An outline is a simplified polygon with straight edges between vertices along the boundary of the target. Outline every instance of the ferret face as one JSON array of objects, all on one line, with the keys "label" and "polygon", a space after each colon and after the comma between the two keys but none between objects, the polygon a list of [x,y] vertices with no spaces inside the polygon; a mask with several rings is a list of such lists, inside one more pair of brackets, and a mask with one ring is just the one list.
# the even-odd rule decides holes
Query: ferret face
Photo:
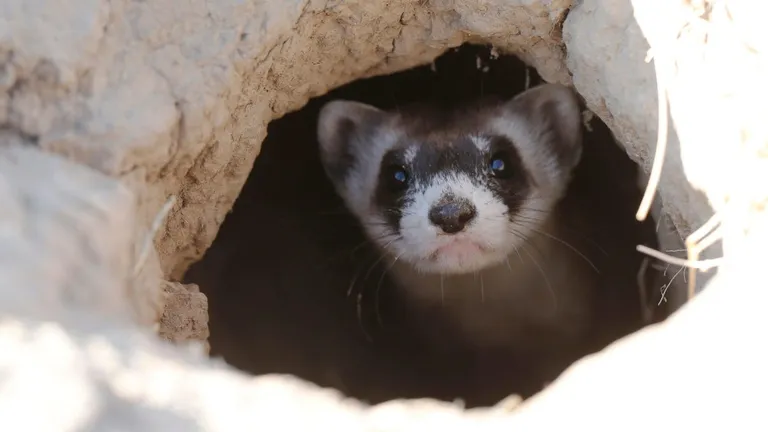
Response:
[{"label": "ferret face", "polygon": [[327,174],[348,207],[361,222],[370,238],[385,252],[423,272],[449,274],[474,272],[502,262],[542,225],[566,189],[571,173],[581,156],[581,133],[580,112],[575,96],[568,88],[558,85],[545,85],[527,91],[509,101],[480,104],[462,109],[443,112],[427,108],[389,113],[357,102],[335,101],[329,103],[321,110],[318,125],[321,158]]}]

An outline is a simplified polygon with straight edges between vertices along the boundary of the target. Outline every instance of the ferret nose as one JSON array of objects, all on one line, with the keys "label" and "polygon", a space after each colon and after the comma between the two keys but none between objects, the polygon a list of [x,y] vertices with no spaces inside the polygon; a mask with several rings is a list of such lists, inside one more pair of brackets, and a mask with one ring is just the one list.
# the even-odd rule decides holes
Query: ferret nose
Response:
[{"label": "ferret nose", "polygon": [[452,199],[452,200],[441,202],[432,207],[428,216],[430,221],[435,225],[441,228],[444,233],[451,234],[457,233],[463,230],[467,223],[471,221],[476,215],[476,211],[475,207],[469,200],[463,199]]}]

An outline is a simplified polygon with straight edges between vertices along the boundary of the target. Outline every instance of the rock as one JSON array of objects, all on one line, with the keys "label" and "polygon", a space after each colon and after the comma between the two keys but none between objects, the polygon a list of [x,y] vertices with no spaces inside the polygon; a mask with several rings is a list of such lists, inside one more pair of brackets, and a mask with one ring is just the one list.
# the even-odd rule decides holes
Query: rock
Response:
[{"label": "rock", "polygon": [[4,314],[42,319],[61,319],[79,314],[96,314],[127,322],[131,319],[130,271],[132,257],[128,248],[133,228],[133,201],[130,192],[117,181],[92,170],[26,145],[7,143],[0,146],[0,245],[0,308]]},{"label": "rock", "polygon": [[208,324],[208,302],[206,297],[195,284],[188,284],[184,285],[179,283],[163,282],[163,290],[166,296],[164,312],[160,321],[159,335],[163,338],[175,343],[191,341],[196,341],[202,343],[207,353],[209,349],[208,340],[209,335]]}]

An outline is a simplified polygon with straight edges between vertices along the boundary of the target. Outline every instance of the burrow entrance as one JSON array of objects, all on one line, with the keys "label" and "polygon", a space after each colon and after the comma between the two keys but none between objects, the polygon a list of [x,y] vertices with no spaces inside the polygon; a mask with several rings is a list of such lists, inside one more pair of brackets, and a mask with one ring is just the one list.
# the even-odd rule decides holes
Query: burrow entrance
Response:
[{"label": "burrow entrance", "polygon": [[[187,272],[186,281],[198,284],[209,300],[211,355],[223,357],[230,364],[252,374],[288,373],[372,403],[398,398],[432,397],[447,400],[464,399],[469,406],[491,404],[512,393],[534,394],[545,382],[508,384],[496,371],[489,370],[479,376],[466,376],[470,359],[437,357],[410,340],[408,327],[400,322],[401,304],[387,292],[383,269],[376,266],[377,254],[368,244],[356,220],[347,212],[322,171],[315,134],[318,111],[325,102],[337,98],[357,100],[388,110],[418,100],[446,105],[463,103],[484,95],[510,97],[542,82],[534,70],[513,56],[497,56],[489,46],[465,45],[447,52],[430,64],[391,75],[356,81],[311,100],[305,107],[270,123],[267,137],[244,188],[206,255]],[[587,123],[584,156],[569,190],[567,200],[586,200],[594,209],[594,229],[578,247],[618,282],[603,296],[621,306],[602,311],[603,332],[582,354],[593,351],[647,323],[641,316],[651,308],[654,322],[664,318],[668,311],[657,305],[658,287],[650,285],[643,300],[637,283],[643,257],[633,249],[637,243],[656,248],[654,222],[637,223],[633,216],[641,195],[637,180],[637,167],[614,141],[606,126],[595,117]]]}]

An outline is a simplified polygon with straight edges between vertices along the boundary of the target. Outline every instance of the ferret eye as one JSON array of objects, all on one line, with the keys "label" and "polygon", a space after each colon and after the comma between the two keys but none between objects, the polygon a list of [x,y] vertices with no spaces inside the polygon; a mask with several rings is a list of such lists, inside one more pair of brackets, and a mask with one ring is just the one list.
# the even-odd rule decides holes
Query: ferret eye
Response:
[{"label": "ferret eye", "polygon": [[501,178],[505,178],[509,177],[512,173],[511,172],[509,158],[506,152],[501,151],[494,154],[491,158],[490,164],[489,166],[494,176]]},{"label": "ferret eye", "polygon": [[394,191],[401,191],[407,187],[409,176],[405,168],[397,165],[389,166],[387,170],[388,184],[389,188]]}]

